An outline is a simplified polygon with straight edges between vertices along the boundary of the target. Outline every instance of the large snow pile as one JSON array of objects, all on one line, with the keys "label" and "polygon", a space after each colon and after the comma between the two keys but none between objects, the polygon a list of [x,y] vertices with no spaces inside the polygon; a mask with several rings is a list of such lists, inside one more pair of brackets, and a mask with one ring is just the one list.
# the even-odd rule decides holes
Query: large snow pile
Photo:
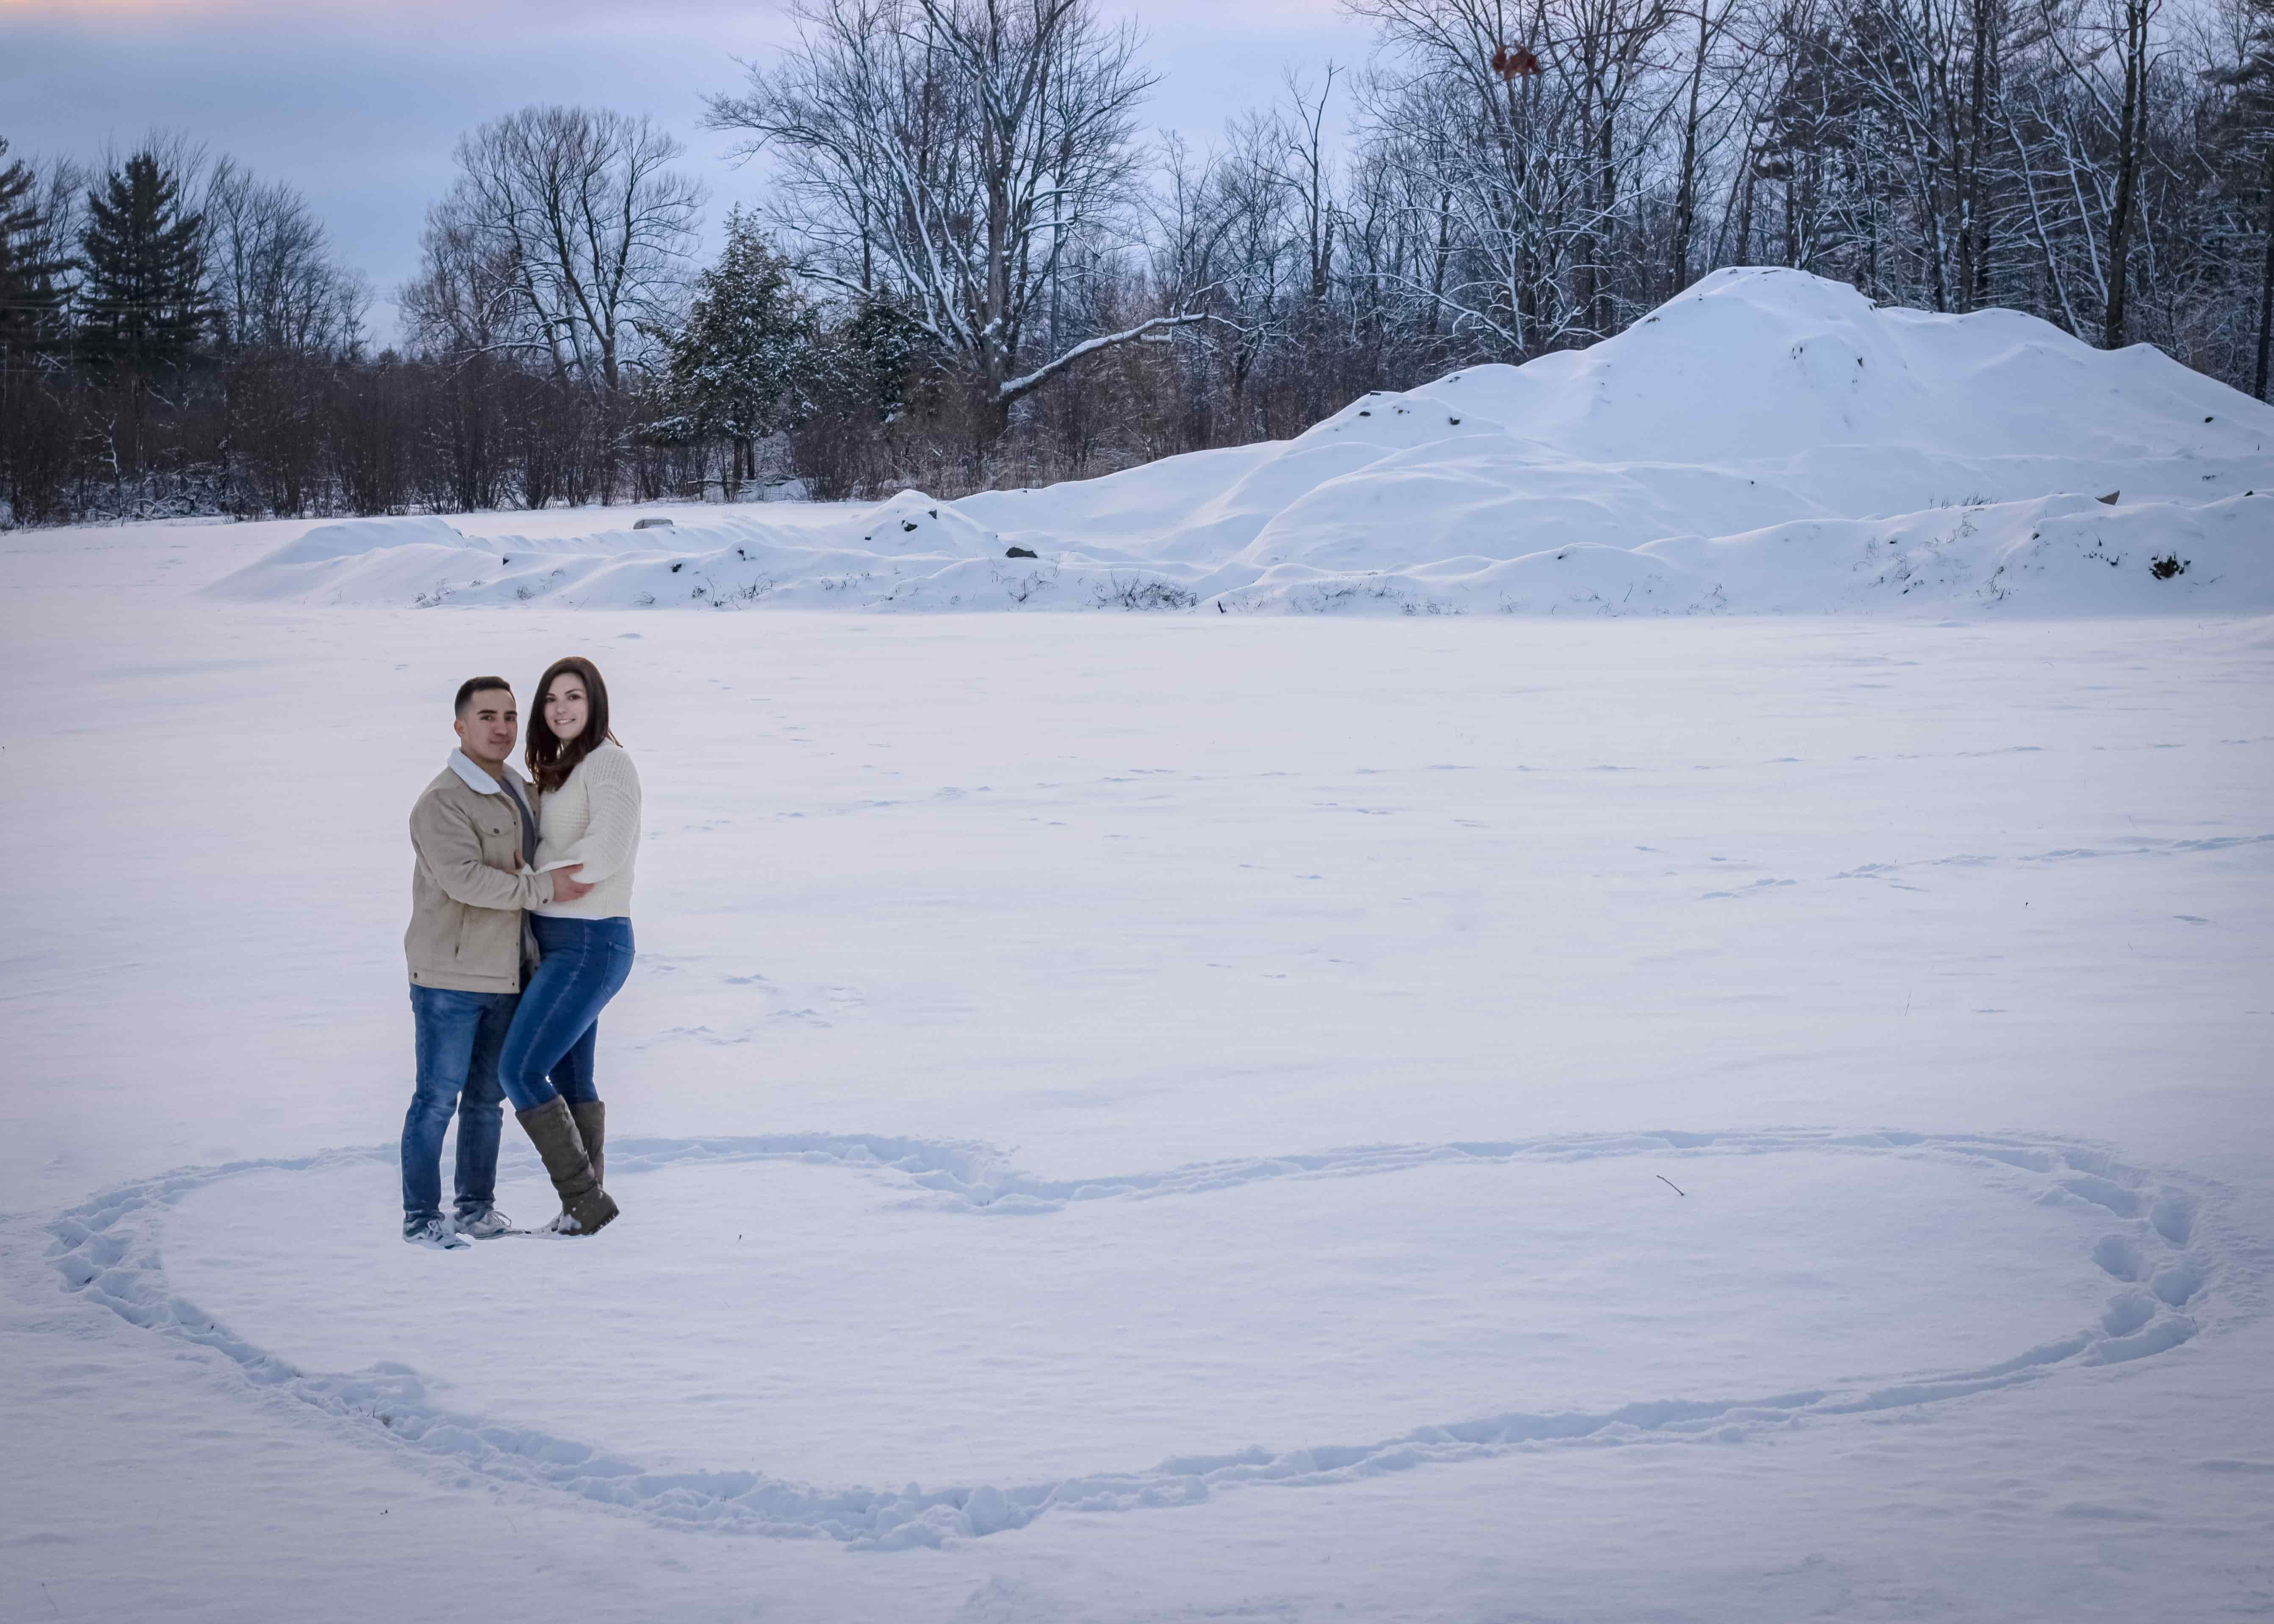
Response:
[{"label": "large snow pile", "polygon": [[674,528],[556,535],[471,538],[437,518],[326,524],[219,585],[230,596],[343,603],[998,609],[1013,607],[1577,613],[1779,613],[1995,605],[2052,614],[2274,610],[2274,410],[2142,346],[2101,352],[2034,318],[2005,310],[1949,317],[1873,305],[1850,287],[1791,270],[1748,268],[1718,272],[1614,340],[1516,366],[1473,366],[1406,393],[1370,395],[1291,440],[1175,457],[1103,478],[944,503],[911,491],[879,505],[678,510]]}]

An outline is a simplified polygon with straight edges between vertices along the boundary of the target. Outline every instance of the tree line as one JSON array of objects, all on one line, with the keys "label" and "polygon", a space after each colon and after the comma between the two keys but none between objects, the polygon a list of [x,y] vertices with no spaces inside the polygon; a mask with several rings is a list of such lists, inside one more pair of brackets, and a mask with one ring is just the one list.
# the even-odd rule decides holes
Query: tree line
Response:
[{"label": "tree line", "polygon": [[375,347],[365,328],[371,295],[298,194],[173,137],[90,171],[68,159],[0,161],[0,509],[13,523],[207,511],[258,517],[735,496],[792,475],[818,497],[1036,484],[1295,432],[1368,389],[1403,387],[1475,361],[1516,362],[1605,338],[1719,266],[1784,264],[1849,282],[1875,299],[1947,312],[2017,307],[2106,348],[2145,341],[2264,400],[2274,330],[2274,0],[1347,0],[1378,32],[1368,67],[1287,79],[1276,103],[1237,115],[1207,153],[1141,131],[1150,74],[1133,27],[1109,26],[1092,0],[798,0],[795,42],[708,102],[705,122],[765,176],[765,206],[729,214],[717,259],[696,263],[707,195],[676,138],[648,119],[600,108],[530,107],[464,135],[451,189],[430,207],[395,342]]}]

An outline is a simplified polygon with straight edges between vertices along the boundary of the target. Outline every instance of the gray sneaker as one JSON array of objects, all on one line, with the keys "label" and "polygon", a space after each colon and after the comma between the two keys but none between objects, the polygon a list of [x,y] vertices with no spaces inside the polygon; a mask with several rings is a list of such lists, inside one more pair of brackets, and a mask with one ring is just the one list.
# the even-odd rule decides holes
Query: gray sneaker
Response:
[{"label": "gray sneaker", "polygon": [[407,1243],[436,1250],[465,1249],[471,1244],[457,1233],[447,1219],[434,1218],[404,1225],[403,1237]]},{"label": "gray sneaker", "polygon": [[486,1240],[514,1232],[511,1220],[493,1207],[486,1207],[459,1216],[454,1225],[456,1234],[472,1240]]}]

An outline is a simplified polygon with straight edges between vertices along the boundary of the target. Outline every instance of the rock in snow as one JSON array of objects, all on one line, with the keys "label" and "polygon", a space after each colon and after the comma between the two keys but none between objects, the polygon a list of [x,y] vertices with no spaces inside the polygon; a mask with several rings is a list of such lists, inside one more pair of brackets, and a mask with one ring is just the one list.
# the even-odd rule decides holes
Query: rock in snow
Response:
[{"label": "rock in snow", "polygon": [[213,589],[231,598],[400,605],[541,603],[572,607],[779,605],[890,610],[1081,609],[1597,614],[1790,613],[1968,607],[2050,614],[2260,613],[2274,610],[2274,410],[2144,346],[2102,352],[2033,317],[1999,309],[1953,317],[1873,305],[1851,287],[1788,269],[1734,268],[1714,274],[1615,339],[1517,366],[1474,365],[1406,393],[1368,395],[1291,440],[1177,456],[1102,478],[942,503],[912,490],[876,506],[770,504],[762,512],[695,508],[674,531],[584,530],[591,513],[531,515],[544,534],[471,538],[438,518],[324,524]]}]

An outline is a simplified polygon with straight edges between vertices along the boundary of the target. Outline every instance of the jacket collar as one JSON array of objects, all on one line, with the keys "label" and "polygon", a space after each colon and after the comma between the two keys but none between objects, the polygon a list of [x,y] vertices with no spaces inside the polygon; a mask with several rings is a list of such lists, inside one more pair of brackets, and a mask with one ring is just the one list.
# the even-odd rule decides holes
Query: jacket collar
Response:
[{"label": "jacket collar", "polygon": [[[461,749],[454,749],[448,759],[447,767],[476,793],[486,795],[493,795],[501,793],[503,786],[478,766]],[[517,778],[518,774],[508,765],[506,771]]]}]

